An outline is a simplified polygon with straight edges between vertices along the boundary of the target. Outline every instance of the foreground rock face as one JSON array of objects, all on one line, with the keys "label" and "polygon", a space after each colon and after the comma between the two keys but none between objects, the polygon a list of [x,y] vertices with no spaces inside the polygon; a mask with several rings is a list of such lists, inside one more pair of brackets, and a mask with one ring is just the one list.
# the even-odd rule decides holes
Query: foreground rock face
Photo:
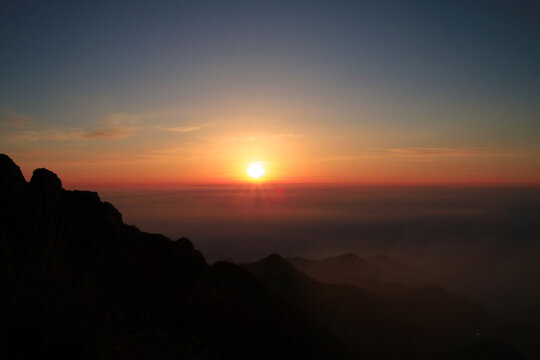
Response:
[{"label": "foreground rock face", "polygon": [[41,168],[34,170],[33,175],[29,183],[31,187],[37,191],[42,192],[57,192],[62,190],[62,185],[61,181],[56,174],[44,168]]},{"label": "foreground rock face", "polygon": [[[102,202],[96,192],[64,190],[57,175],[46,169],[36,169],[28,184],[18,166],[5,155],[0,155],[0,286],[0,354],[7,359],[42,357],[78,359],[91,358],[189,358],[277,358],[291,356],[306,357],[311,351],[309,345],[315,334],[301,319],[267,292],[264,287],[248,272],[236,265],[223,263],[210,266],[186,237],[174,242],[162,235],[145,233],[123,223],[121,214],[110,203]],[[330,352],[346,355],[337,344],[330,342],[320,348],[316,357],[330,356]]]},{"label": "foreground rock face", "polygon": [[0,154],[0,188],[7,191],[20,186],[23,186],[27,183],[20,169],[8,156],[4,154]]}]

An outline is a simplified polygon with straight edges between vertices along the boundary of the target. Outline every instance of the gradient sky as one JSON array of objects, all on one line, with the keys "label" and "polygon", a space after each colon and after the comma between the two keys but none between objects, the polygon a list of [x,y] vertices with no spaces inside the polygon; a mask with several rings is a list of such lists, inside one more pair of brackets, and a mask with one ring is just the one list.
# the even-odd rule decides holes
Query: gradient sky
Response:
[{"label": "gradient sky", "polygon": [[231,182],[246,181],[244,170],[250,161],[265,161],[268,181],[295,182],[416,183],[540,183],[540,8],[535,1],[95,1],[6,1],[0,3],[0,151],[13,157],[28,178],[35,167],[47,167],[60,175],[66,185],[97,184],[155,184]]}]

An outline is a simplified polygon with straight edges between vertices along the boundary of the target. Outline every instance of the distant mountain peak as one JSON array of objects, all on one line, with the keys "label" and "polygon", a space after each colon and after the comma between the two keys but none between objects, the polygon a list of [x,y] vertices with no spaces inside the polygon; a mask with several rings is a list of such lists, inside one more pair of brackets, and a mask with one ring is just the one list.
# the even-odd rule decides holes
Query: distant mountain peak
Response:
[{"label": "distant mountain peak", "polygon": [[284,258],[280,255],[276,254],[272,254],[256,262],[247,265],[250,270],[255,273],[260,275],[265,274],[272,274],[274,275],[279,274],[283,275],[286,274],[289,276],[297,276],[297,274],[301,274],[303,276],[295,267]]},{"label": "distant mountain peak", "polygon": [[272,254],[256,262],[259,264],[270,265],[274,267],[276,266],[285,267],[292,267],[292,265],[285,259],[282,256],[278,254]]},{"label": "distant mountain peak", "polygon": [[365,261],[364,260],[354,253],[347,253],[340,255],[326,258],[322,261],[336,261],[354,263],[362,263]]},{"label": "distant mountain peak", "polygon": [[394,257],[390,256],[386,254],[378,254],[370,258],[373,261],[389,263],[397,263],[402,264],[404,263],[400,260]]},{"label": "distant mountain peak", "polygon": [[318,260],[308,259],[304,257],[300,256],[290,257],[286,259],[294,263],[329,263],[327,262],[334,263],[332,262],[345,263],[362,264],[366,261],[354,253],[347,253],[328,257]]}]

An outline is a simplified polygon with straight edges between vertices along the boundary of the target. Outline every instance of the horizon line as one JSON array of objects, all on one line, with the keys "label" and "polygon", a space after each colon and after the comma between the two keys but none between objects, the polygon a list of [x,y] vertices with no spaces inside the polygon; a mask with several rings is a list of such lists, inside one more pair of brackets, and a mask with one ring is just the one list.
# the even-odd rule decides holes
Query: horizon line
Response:
[{"label": "horizon line", "polygon": [[396,182],[383,181],[379,182],[327,181],[274,181],[256,182],[242,181],[218,182],[204,182],[199,182],[73,182],[63,183],[63,187],[69,190],[75,190],[81,188],[88,188],[135,189],[145,189],[168,188],[220,186],[235,186],[256,187],[288,185],[323,186],[339,186],[343,187],[352,186],[381,187],[420,187],[424,186],[443,187],[540,187],[540,181],[434,181],[410,181]]}]

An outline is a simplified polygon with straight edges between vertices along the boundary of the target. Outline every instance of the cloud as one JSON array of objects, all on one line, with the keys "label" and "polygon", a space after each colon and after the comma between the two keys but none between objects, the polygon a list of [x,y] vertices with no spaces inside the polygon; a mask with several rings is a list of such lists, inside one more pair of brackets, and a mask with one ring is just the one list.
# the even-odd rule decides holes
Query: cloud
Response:
[{"label": "cloud", "polygon": [[271,133],[269,134],[245,135],[240,135],[228,136],[226,140],[229,141],[251,141],[251,142],[280,140],[287,139],[294,139],[303,137],[303,134],[287,133]]},{"label": "cloud", "polygon": [[99,126],[93,129],[82,131],[78,136],[88,139],[114,139],[127,137],[140,128],[138,125],[142,119],[143,120],[144,116],[124,113],[108,113],[102,120]]},{"label": "cloud", "polygon": [[517,156],[514,154],[499,152],[484,148],[453,148],[431,147],[414,147],[410,148],[393,148],[387,149],[387,153],[393,154],[399,157],[502,157]]},{"label": "cloud", "polygon": [[161,126],[155,127],[156,130],[183,133],[187,133],[197,131],[204,128],[209,127],[215,125],[213,124],[215,123],[211,122],[210,123],[206,123],[198,125],[176,126]]},{"label": "cloud", "polygon": [[29,128],[31,120],[29,117],[21,115],[12,111],[0,111],[0,125],[11,128],[20,129]]},{"label": "cloud", "polygon": [[372,158],[392,158],[415,159],[424,158],[428,159],[439,158],[474,158],[497,157],[516,157],[521,155],[514,153],[508,153],[496,151],[488,148],[454,148],[432,147],[405,147],[401,148],[383,148],[373,149],[360,153],[349,155],[342,155],[327,157],[320,160],[325,161],[342,161]]},{"label": "cloud", "polygon": [[112,140],[132,136],[142,131],[165,131],[181,133],[190,133],[215,124],[211,122],[198,125],[197,124],[176,126],[168,126],[165,124],[158,126],[155,124],[165,120],[170,124],[168,118],[172,115],[165,113],[132,114],[120,112],[113,112],[109,113],[104,116],[92,126],[66,127],[53,127],[41,125],[38,123],[31,123],[30,119],[10,111],[0,111],[0,128],[3,130],[1,135],[9,139],[23,142],[48,141],[105,140]]},{"label": "cloud", "polygon": [[162,127],[158,128],[159,130],[166,131],[175,132],[186,133],[196,131],[206,126],[202,125],[204,126],[190,126],[182,127],[184,126],[170,127]]},{"label": "cloud", "polygon": [[66,129],[62,130],[58,129],[42,130],[30,130],[18,131],[10,134],[10,138],[20,141],[25,141],[29,142],[45,140],[56,141],[90,139],[114,139],[129,136],[127,129],[123,128],[105,128],[103,129],[97,129],[89,131],[86,131],[78,129]]},{"label": "cloud", "polygon": [[118,127],[116,128],[102,129],[81,133],[78,135],[84,138],[91,139],[114,139],[129,136],[127,129]]},{"label": "cloud", "polygon": [[111,113],[107,115],[99,122],[98,126],[92,128],[76,127],[65,128],[65,127],[48,128],[35,124],[31,123],[29,118],[8,111],[0,112],[0,125],[3,129],[3,135],[9,139],[18,141],[31,142],[44,140],[49,141],[67,141],[80,140],[103,139],[114,139],[126,137],[131,135],[139,128],[135,126],[140,119],[138,117],[123,113]]},{"label": "cloud", "polygon": [[24,142],[32,142],[42,140],[66,140],[73,137],[75,135],[70,131],[51,129],[53,130],[33,130],[29,129],[31,130],[26,130],[13,132],[9,134],[9,138],[19,141]]}]

